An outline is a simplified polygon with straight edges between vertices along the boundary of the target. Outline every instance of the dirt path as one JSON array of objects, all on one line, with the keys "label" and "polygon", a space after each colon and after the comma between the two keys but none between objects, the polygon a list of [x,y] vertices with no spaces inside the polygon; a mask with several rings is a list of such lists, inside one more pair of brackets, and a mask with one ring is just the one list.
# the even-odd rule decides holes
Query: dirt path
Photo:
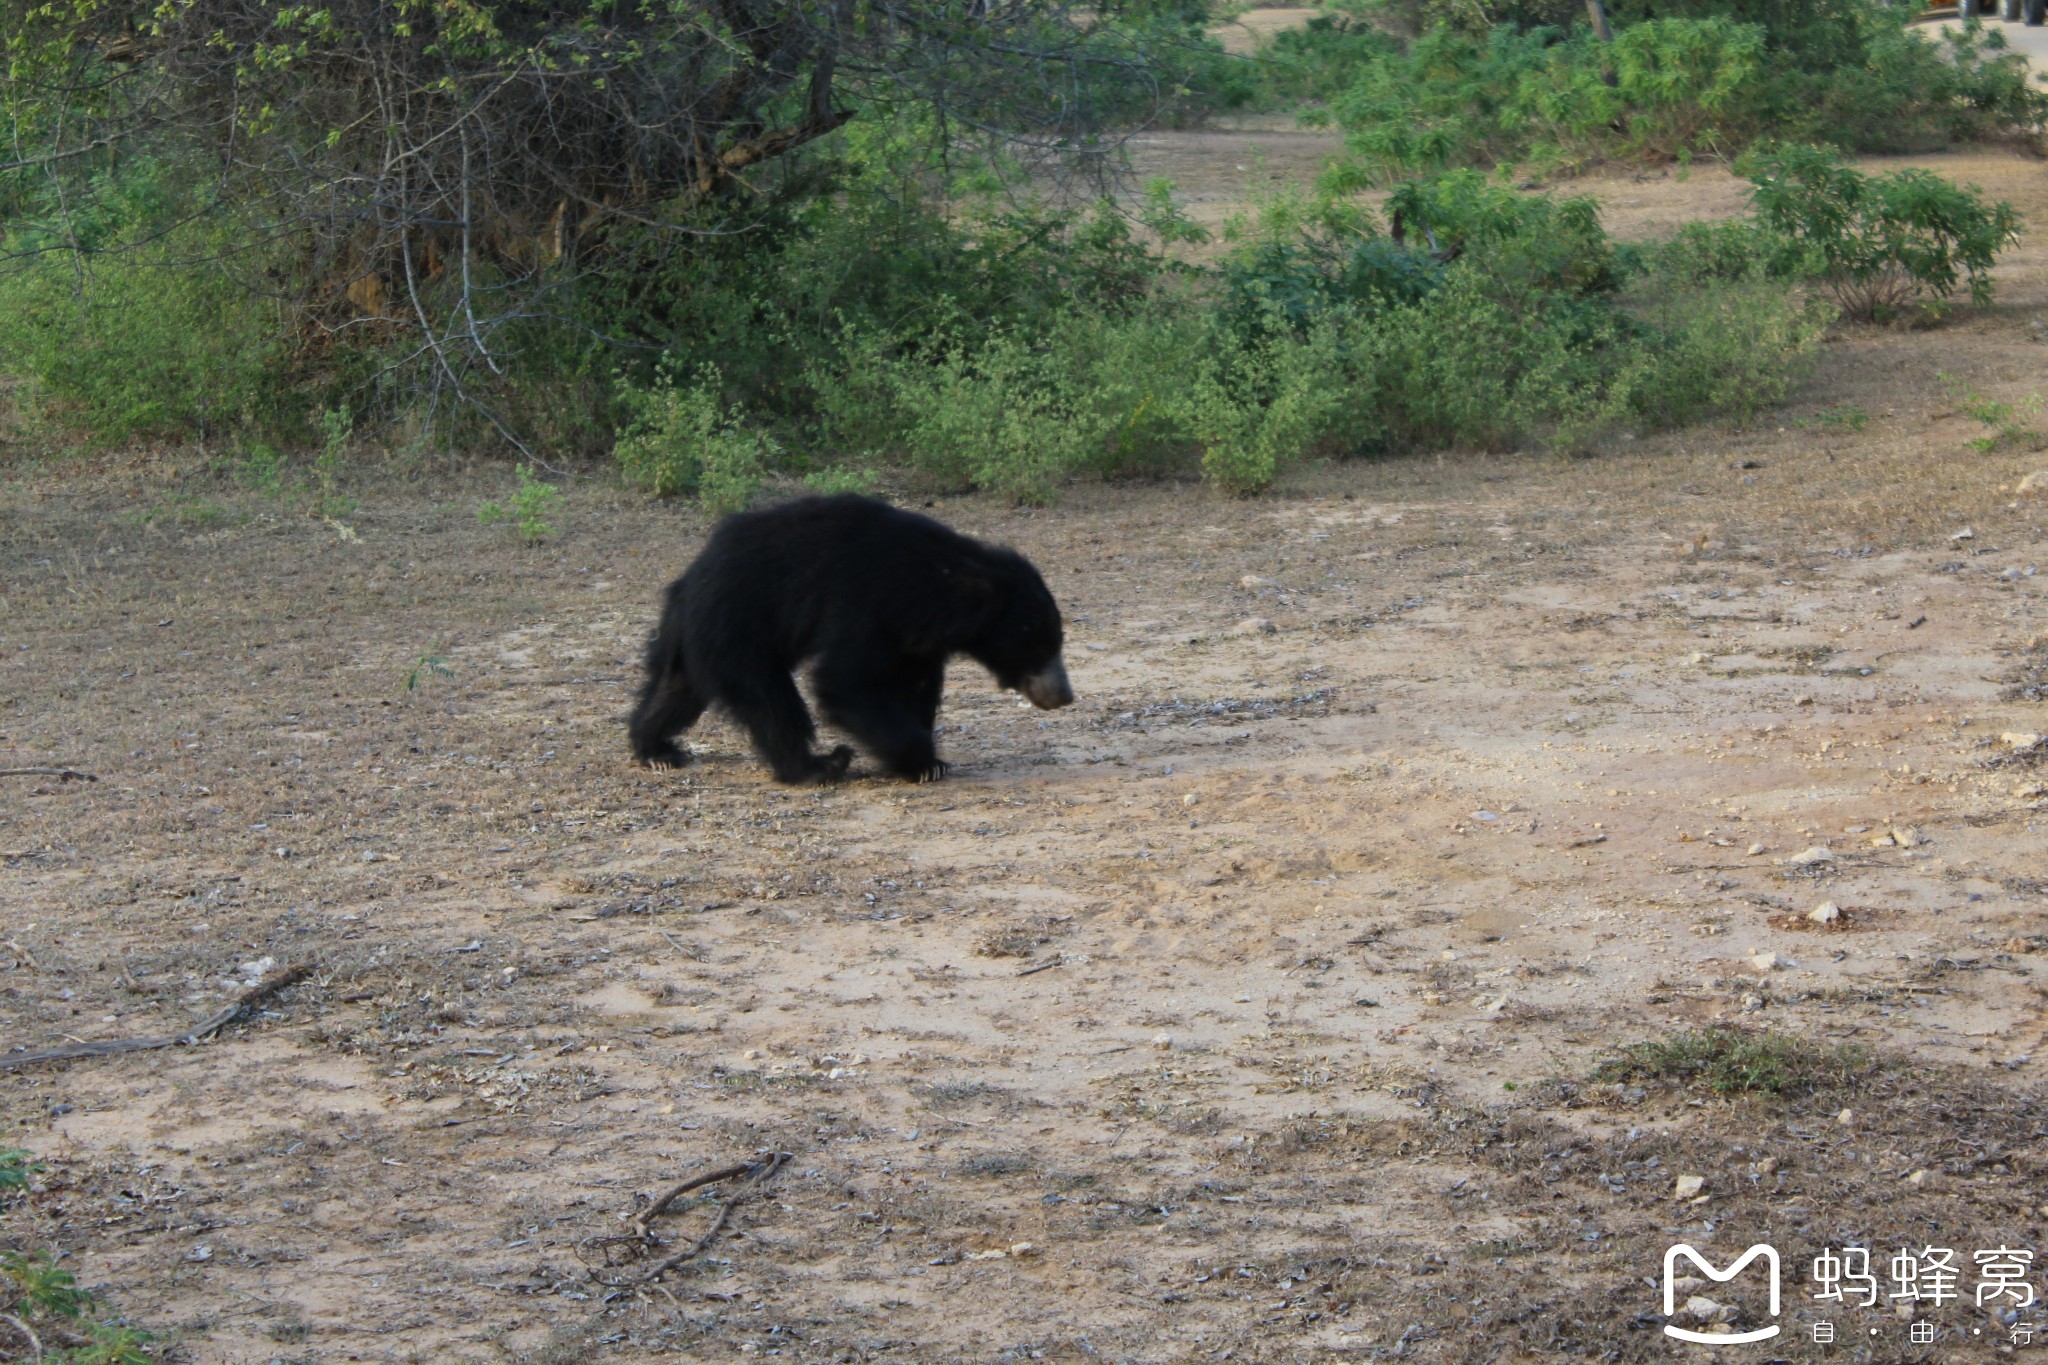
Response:
[{"label": "dirt path", "polygon": [[[1652,1288],[1665,1244],[1686,1237],[1718,1257],[1770,1237],[1794,1269],[1846,1242],[2041,1247],[2048,1028],[2048,761],[2000,736],[2048,729],[2048,499],[2012,491],[2048,458],[2023,444],[1981,453],[1936,371],[2013,402],[2037,393],[2044,256],[2033,239],[2005,270],[2003,303],[1932,332],[1847,332],[1792,409],[1765,426],[1639,440],[1595,461],[1463,456],[1328,468],[1254,504],[1173,486],[1084,489],[1043,513],[943,498],[934,514],[1034,555],[1070,614],[1076,707],[1044,717],[958,669],[942,717],[954,781],[777,790],[718,722],[682,775],[628,768],[619,729],[655,596],[700,540],[697,517],[580,485],[551,544],[529,551],[476,526],[474,483],[366,494],[346,533],[162,459],[97,468],[17,463],[0,489],[0,768],[62,762],[101,774],[93,786],[11,778],[0,790],[0,1042],[34,1045],[168,1032],[213,1012],[261,960],[318,962],[321,976],[208,1046],[0,1073],[14,1142],[51,1163],[17,1236],[43,1238],[188,1360],[1056,1360],[1668,1358]],[[1647,1079],[1588,1080],[1615,1047],[1717,1020],[1912,1056],[1854,1092],[1740,1102]],[[610,1292],[591,1279],[592,1246],[667,1182],[769,1149],[795,1158],[698,1266],[659,1291]],[[1666,222],[1718,181],[1600,184],[1630,222]],[[1935,1317],[1956,1360],[2010,1325],[1955,1304]],[[1849,1309],[1845,1336],[1880,1330],[1864,1359],[1910,1359],[1901,1318]],[[1942,163],[1965,179],[2039,185],[2037,164],[1987,156]],[[1803,1335],[1819,1311],[1788,1270],[1787,1324]]]}]

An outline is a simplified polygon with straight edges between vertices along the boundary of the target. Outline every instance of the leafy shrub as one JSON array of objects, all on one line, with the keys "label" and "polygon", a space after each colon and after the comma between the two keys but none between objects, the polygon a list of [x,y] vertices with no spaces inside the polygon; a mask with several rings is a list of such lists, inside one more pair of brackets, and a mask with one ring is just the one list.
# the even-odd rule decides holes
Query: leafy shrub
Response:
[{"label": "leafy shrub", "polygon": [[1870,177],[1845,165],[1836,153],[1811,147],[1775,146],[1758,151],[1743,165],[1754,186],[1752,196],[1761,228],[1774,237],[1779,267],[1811,275],[1851,318],[1869,321],[1895,316],[1914,304],[1939,308],[1962,286],[1979,305],[1989,302],[1994,291],[1990,271],[1999,252],[2017,241],[2021,221],[2009,202],[1986,203],[1977,189],[1952,184],[1931,172],[1914,168]]},{"label": "leafy shrub", "polygon": [[1701,153],[1735,154],[1765,136],[1834,143],[1853,151],[1929,150],[2002,133],[2032,136],[2048,125],[2048,99],[2000,36],[1975,24],[1931,42],[1906,24],[1908,10],[1879,0],[1824,0],[1805,6],[1774,0],[1707,0],[1609,5],[1616,29],[1612,43],[1598,42],[1580,22],[1576,3],[1554,18],[1539,18],[1524,7],[1482,2],[1423,8],[1424,23],[1405,47],[1352,18],[1336,16],[1277,41],[1265,61],[1273,98],[1318,99],[1343,133],[1357,174],[1381,181],[1456,166],[1527,163],[1571,173],[1603,159],[1666,161]]},{"label": "leafy shrub", "polygon": [[144,241],[143,228],[96,251],[47,249],[0,276],[0,370],[30,379],[37,394],[106,443],[148,434],[219,431],[260,415],[278,396],[284,351],[276,311],[264,308],[211,257],[218,242],[197,225]]},{"label": "leafy shrub", "polygon": [[718,371],[708,365],[698,371],[695,383],[677,384],[673,369],[664,364],[654,385],[643,389],[622,381],[618,397],[631,418],[615,447],[614,456],[627,477],[658,496],[691,493],[708,512],[722,514],[741,509],[757,486],[767,462],[781,450],[769,436],[749,428],[739,408],[721,403]]}]

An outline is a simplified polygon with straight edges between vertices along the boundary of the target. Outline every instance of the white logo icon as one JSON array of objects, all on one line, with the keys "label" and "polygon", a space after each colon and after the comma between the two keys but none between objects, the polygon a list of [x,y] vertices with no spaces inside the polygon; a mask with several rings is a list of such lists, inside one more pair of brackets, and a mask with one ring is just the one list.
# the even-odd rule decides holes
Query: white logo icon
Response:
[{"label": "white logo icon", "polygon": [[[1769,1274],[1769,1313],[1774,1319],[1780,1312],[1780,1273],[1778,1252],[1768,1244],[1754,1244],[1725,1270],[1717,1269],[1689,1244],[1678,1244],[1666,1249],[1663,1268],[1663,1312],[1667,1319],[1675,1316],[1677,1310],[1675,1288],[1677,1262],[1682,1255],[1710,1280],[1721,1283],[1731,1280],[1753,1261],[1761,1258],[1767,1263]],[[1680,1340],[1709,1345],[1739,1344],[1764,1340],[1777,1335],[1781,1329],[1777,1324],[1742,1333],[1709,1333],[1685,1329],[1667,1323],[1663,1330],[1666,1335]]]}]

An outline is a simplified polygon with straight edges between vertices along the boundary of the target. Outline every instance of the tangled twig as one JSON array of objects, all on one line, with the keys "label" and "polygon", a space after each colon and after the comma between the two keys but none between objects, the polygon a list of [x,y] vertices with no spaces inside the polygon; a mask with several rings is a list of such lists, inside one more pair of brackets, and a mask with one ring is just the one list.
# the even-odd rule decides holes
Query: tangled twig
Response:
[{"label": "tangled twig", "polygon": [[593,1267],[593,1278],[611,1287],[631,1287],[651,1284],[663,1275],[707,1251],[725,1227],[734,1209],[793,1159],[789,1152],[776,1152],[759,1161],[739,1163],[687,1179],[665,1191],[634,1218],[632,1233],[588,1239],[584,1247],[603,1249],[617,1246],[652,1247],[660,1245],[650,1226],[677,1198],[695,1189],[737,1178],[744,1180],[720,1206],[706,1231],[687,1247],[668,1256],[641,1273],[627,1278],[609,1278]]},{"label": "tangled twig", "polygon": [[316,969],[312,963],[286,967],[246,991],[231,1004],[191,1030],[172,1035],[83,1043],[37,1051],[0,1054],[0,1071],[47,1061],[122,1054],[128,1052],[196,1044],[209,1038],[253,1006],[313,974]]}]

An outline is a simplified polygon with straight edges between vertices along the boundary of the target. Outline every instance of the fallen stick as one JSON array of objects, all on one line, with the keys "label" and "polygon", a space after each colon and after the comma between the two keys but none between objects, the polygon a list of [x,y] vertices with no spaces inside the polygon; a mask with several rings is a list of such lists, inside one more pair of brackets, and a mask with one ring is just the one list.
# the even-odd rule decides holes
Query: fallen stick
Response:
[{"label": "fallen stick", "polygon": [[637,1246],[659,1245],[649,1224],[682,1195],[699,1188],[743,1176],[745,1181],[722,1203],[707,1230],[687,1248],[669,1256],[642,1273],[630,1278],[610,1279],[593,1267],[591,1276],[610,1287],[621,1288],[647,1285],[708,1249],[726,1225],[735,1208],[794,1158],[788,1152],[775,1152],[763,1161],[739,1163],[684,1180],[663,1193],[634,1219],[632,1234],[593,1238],[584,1244],[587,1249],[630,1244]]},{"label": "fallen stick", "polygon": [[1014,974],[1019,977],[1024,977],[1060,966],[1065,960],[1064,955],[1057,955],[1049,959],[1025,968]]},{"label": "fallen stick", "polygon": [[56,777],[66,781],[76,780],[94,782],[99,780],[96,775],[71,769],[50,767],[29,767],[25,768],[0,769],[0,777],[37,776]]},{"label": "fallen stick", "polygon": [[191,1030],[172,1035],[83,1043],[37,1051],[0,1054],[0,1071],[47,1061],[114,1055],[128,1052],[197,1044],[206,1040],[240,1016],[244,1011],[312,975],[316,969],[312,963],[286,967],[245,992],[233,1003]]}]

